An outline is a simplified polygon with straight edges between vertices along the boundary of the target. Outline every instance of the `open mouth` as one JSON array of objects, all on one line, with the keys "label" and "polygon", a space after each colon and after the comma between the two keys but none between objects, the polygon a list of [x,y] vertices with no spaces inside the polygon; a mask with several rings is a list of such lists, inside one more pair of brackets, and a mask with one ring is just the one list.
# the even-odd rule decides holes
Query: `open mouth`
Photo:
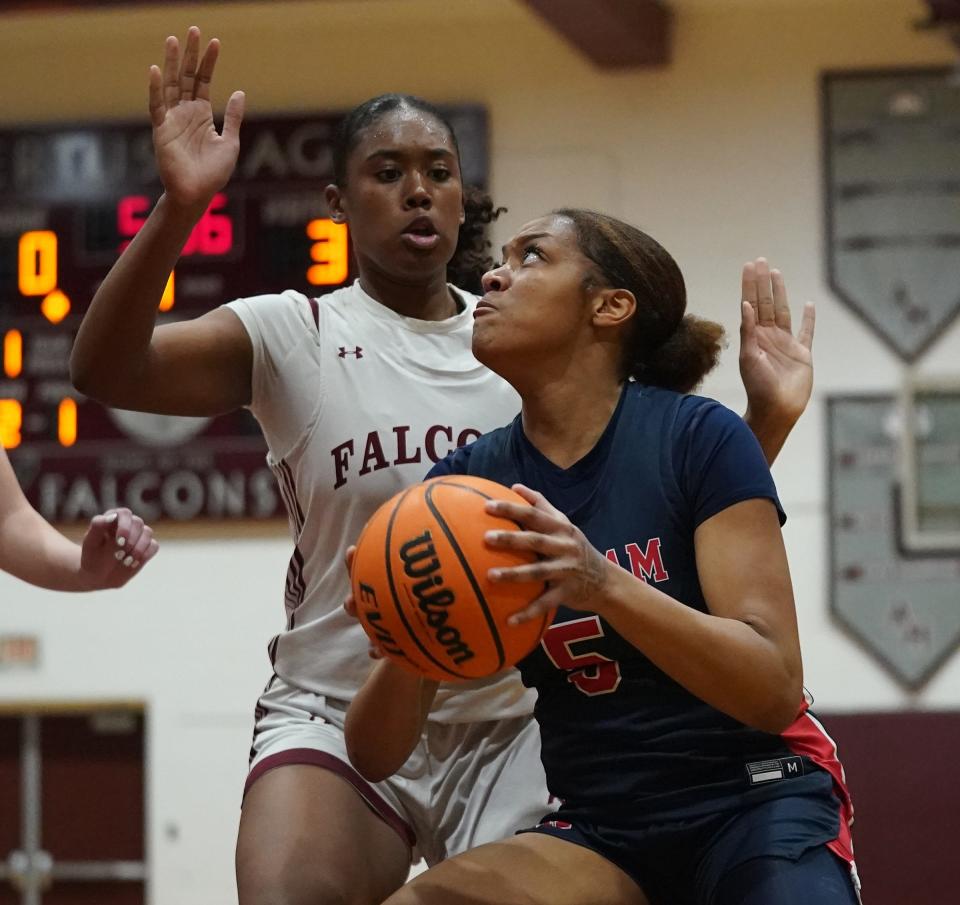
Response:
[{"label": "open mouth", "polygon": [[436,245],[439,240],[439,236],[434,225],[428,217],[420,217],[408,224],[402,234],[404,240],[415,247],[420,248],[431,248]]}]

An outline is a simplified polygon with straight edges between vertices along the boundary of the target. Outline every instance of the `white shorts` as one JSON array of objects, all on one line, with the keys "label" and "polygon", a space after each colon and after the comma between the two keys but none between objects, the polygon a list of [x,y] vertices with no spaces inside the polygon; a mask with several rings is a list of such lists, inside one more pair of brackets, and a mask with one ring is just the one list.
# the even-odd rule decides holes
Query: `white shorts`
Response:
[{"label": "white shorts", "polygon": [[518,830],[536,825],[544,814],[553,810],[540,758],[539,729],[531,716],[498,721],[456,724],[428,723],[420,744],[399,772],[381,783],[369,784],[349,765],[343,729],[348,703],[297,689],[275,676],[257,704],[249,773],[244,792],[265,772],[282,765],[311,764],[329,769],[351,783],[367,804],[411,846],[413,862],[423,857],[429,865],[484,843],[506,838]]}]

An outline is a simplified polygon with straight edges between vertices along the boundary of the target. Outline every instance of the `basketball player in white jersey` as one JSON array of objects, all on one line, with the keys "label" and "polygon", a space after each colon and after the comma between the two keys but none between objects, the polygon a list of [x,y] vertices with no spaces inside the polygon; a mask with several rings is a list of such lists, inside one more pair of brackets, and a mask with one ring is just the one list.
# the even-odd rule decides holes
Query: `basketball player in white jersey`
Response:
[{"label": "basketball player in white jersey", "polygon": [[[219,43],[211,40],[201,58],[199,31],[190,29],[182,57],[177,39],[167,38],[164,66],[150,69],[150,106],[158,165],[166,193],[100,287],[78,333],[70,368],[78,389],[112,406],[178,415],[214,415],[247,405],[260,422],[287,506],[295,545],[285,588],[286,627],[269,645],[273,675],[258,705],[237,849],[237,878],[241,905],[371,905],[402,885],[416,853],[432,863],[484,841],[503,837],[541,815],[547,802],[531,699],[514,672],[480,683],[446,689],[418,748],[396,778],[370,786],[348,764],[342,732],[345,709],[369,670],[365,635],[340,607],[349,590],[342,555],[377,506],[398,489],[420,480],[436,459],[517,413],[515,392],[478,365],[470,353],[474,296],[447,282],[461,262],[478,278],[486,263],[481,226],[493,217],[490,199],[465,198],[453,132],[436,110],[420,100],[391,95],[369,101],[350,113],[340,134],[335,163],[336,184],[327,189],[332,218],[350,225],[359,280],[314,302],[295,292],[239,300],[194,320],[154,328],[158,300],[184,243],[215,192],[227,182],[237,159],[244,95],[236,91],[227,102],[222,135],[215,131],[209,97]],[[781,305],[774,305],[771,276],[762,263],[745,268],[745,339],[742,361],[752,407],[749,421],[772,459],[809,398],[812,375],[809,350],[793,339]]]},{"label": "basketball player in white jersey", "polygon": [[62,535],[31,506],[22,491],[4,449],[0,446],[0,569],[28,583],[45,589],[77,592],[122,588],[156,553],[159,548],[151,527],[127,508],[112,509],[93,518],[81,542],[77,544]]}]

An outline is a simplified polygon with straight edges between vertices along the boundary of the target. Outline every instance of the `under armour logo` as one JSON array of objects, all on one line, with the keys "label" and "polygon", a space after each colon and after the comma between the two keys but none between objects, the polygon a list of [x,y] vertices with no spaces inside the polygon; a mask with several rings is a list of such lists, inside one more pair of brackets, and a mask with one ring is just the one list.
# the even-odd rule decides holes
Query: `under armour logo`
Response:
[{"label": "under armour logo", "polygon": [[363,357],[362,352],[362,347],[357,346],[354,350],[349,350],[345,347],[339,347],[338,357],[344,358],[348,355],[352,355],[359,359]]}]

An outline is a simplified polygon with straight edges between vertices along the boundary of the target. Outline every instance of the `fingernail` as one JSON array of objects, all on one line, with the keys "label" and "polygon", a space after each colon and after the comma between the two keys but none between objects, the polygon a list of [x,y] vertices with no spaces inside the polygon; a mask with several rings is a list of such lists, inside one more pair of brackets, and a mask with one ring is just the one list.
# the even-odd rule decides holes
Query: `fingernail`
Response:
[{"label": "fingernail", "polygon": [[484,536],[484,539],[489,542],[494,542],[499,539],[500,533],[496,531],[487,531]]},{"label": "fingernail", "polygon": [[107,516],[106,523],[111,524],[117,520],[118,516],[117,512],[112,512]]},{"label": "fingernail", "polygon": [[501,570],[497,569],[491,569],[488,573],[488,577],[493,581],[499,580],[502,574]]},{"label": "fingernail", "polygon": [[116,560],[120,561],[124,559],[124,555],[123,551],[119,550],[117,551],[116,551],[114,555]]},{"label": "fingernail", "polygon": [[126,538],[121,536],[117,536],[116,541],[117,545],[121,547],[125,546],[126,542]]},{"label": "fingernail", "polygon": [[123,561],[123,566],[129,567],[133,563],[133,559],[132,555],[128,555]]},{"label": "fingernail", "polygon": [[521,618],[517,615],[513,615],[508,618],[507,623],[511,626],[515,626],[521,623]]},{"label": "fingernail", "polygon": [[136,569],[140,567],[141,563],[140,561],[135,561],[131,567],[132,569]]}]

